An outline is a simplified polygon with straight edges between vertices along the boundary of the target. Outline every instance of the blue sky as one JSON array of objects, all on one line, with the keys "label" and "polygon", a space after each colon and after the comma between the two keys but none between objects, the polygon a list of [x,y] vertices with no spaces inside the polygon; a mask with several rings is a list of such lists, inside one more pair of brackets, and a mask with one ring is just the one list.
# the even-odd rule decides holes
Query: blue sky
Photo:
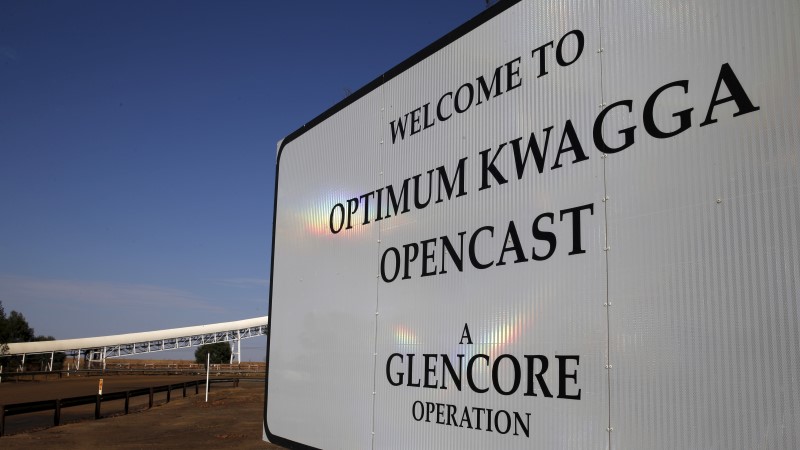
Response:
[{"label": "blue sky", "polygon": [[[87,1],[75,2],[3,0],[0,4],[0,298],[6,310],[20,310],[38,333],[67,339],[245,319],[267,314],[276,142],[365,84],[486,8],[484,0],[378,2],[374,1],[312,2],[232,1]],[[244,360],[264,360],[265,340],[243,341]],[[160,356],[174,359],[180,354],[168,352]]]}]

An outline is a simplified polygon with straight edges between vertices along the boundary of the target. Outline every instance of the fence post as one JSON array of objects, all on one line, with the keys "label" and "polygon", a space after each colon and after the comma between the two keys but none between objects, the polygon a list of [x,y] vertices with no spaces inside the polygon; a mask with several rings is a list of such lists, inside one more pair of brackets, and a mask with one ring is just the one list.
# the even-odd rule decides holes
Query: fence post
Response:
[{"label": "fence post", "polygon": [[151,409],[153,406],[154,388],[152,387],[150,387],[149,392],[149,408]]},{"label": "fence post", "polygon": [[168,403],[170,402],[172,386],[171,385],[167,385],[167,390],[166,403]]},{"label": "fence post", "polygon": [[60,424],[61,408],[61,401],[60,399],[56,399],[55,403],[54,418],[54,426],[59,426]]},{"label": "fence post", "polygon": [[100,418],[101,410],[101,406],[102,396],[98,394],[96,397],[95,410],[95,420],[97,420]]},{"label": "fence post", "polygon": [[0,405],[0,436],[1,438],[4,434],[5,416],[5,405]]},{"label": "fence post", "polygon": [[125,396],[124,412],[126,416],[129,412],[129,405],[130,395],[130,391],[126,391]]},{"label": "fence post", "polygon": [[185,381],[182,385],[182,394],[185,399],[186,396],[186,385]]},{"label": "fence post", "polygon": [[199,381],[197,380],[194,381],[195,391],[195,395],[198,395],[199,393]]}]

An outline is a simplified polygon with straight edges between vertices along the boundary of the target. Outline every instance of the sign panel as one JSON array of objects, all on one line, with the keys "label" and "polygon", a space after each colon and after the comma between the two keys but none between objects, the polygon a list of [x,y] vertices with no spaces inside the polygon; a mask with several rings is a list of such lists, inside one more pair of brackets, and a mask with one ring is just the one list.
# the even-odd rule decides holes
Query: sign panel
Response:
[{"label": "sign panel", "polygon": [[800,122],[800,41],[796,32],[800,19],[800,1],[735,2],[715,0],[698,2],[611,2],[603,9],[603,72],[605,103],[631,100],[632,111],[621,105],[610,112],[603,131],[612,147],[624,145],[626,137],[618,132],[632,126],[631,146],[607,157],[610,319],[612,444],[616,448],[668,448],[785,449],[800,448],[800,391],[796,377],[800,369],[799,305],[800,299]]},{"label": "sign panel", "polygon": [[794,27],[800,6],[793,0],[764,1],[756,15],[748,2],[503,1],[364,88],[280,143],[275,206],[265,427],[266,439],[290,448],[759,448],[795,448],[800,442],[800,390],[792,380],[800,365],[798,337],[800,177],[800,90],[796,81],[800,65]]}]

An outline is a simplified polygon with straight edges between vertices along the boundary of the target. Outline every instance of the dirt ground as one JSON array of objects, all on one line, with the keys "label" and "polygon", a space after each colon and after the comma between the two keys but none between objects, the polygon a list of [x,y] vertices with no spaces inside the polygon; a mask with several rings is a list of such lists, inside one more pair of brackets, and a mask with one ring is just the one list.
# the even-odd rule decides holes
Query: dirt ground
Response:
[{"label": "dirt ground", "polygon": [[[13,434],[0,437],[0,446],[3,450],[30,449],[91,449],[102,448],[125,449],[186,449],[206,447],[233,449],[278,449],[282,448],[262,441],[262,422],[264,399],[264,381],[243,381],[238,389],[226,385],[212,385],[208,404],[202,390],[195,396],[193,387],[187,391],[187,397],[183,399],[181,390],[172,391],[170,403],[165,403],[165,394],[158,394],[153,409],[146,409],[147,397],[141,397],[144,403],[127,415],[121,415],[121,408],[103,404],[102,419],[93,421],[93,405],[87,412],[88,417],[69,417],[64,415],[72,408],[62,409],[62,419],[73,422],[57,427],[41,428],[52,424],[52,413],[37,413],[42,421],[38,430],[30,431],[30,423],[34,414],[6,417],[6,430]],[[94,394],[97,390],[97,378],[45,381],[33,383],[0,383],[0,403],[11,403]],[[108,377],[104,378],[104,392],[108,392],[183,382],[197,377]]]}]

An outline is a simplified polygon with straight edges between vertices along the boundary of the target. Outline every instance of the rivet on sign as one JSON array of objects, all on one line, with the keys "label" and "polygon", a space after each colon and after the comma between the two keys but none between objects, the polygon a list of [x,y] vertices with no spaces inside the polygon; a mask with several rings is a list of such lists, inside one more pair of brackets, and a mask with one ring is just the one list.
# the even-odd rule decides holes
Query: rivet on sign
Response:
[{"label": "rivet on sign", "polygon": [[610,249],[610,247],[606,247],[605,246],[604,251],[609,251]]},{"label": "rivet on sign", "polygon": [[383,171],[382,171],[378,173],[380,174],[379,175],[383,176],[381,175],[383,175]]},{"label": "rivet on sign", "polygon": [[605,50],[602,48],[601,48],[597,50],[597,53],[601,53]]},{"label": "rivet on sign", "polygon": [[612,432],[613,431],[613,427],[611,427],[607,428],[608,433],[609,432]]},{"label": "rivet on sign", "polygon": [[376,311],[375,314],[376,316],[379,315],[379,312]]},{"label": "rivet on sign", "polygon": [[716,203],[718,204],[722,202],[722,201],[719,197],[717,200],[716,198]]},{"label": "rivet on sign", "polygon": [[374,355],[372,356],[377,356],[377,352],[376,352],[372,354]]},{"label": "rivet on sign", "polygon": [[379,239],[376,241],[379,243],[382,241]]},{"label": "rivet on sign", "polygon": [[599,106],[599,108],[602,108],[606,106],[606,105],[605,103],[601,103]]},{"label": "rivet on sign", "polygon": [[385,142],[382,140],[381,139],[380,144],[383,144]]},{"label": "rivet on sign", "polygon": [[608,306],[608,303],[603,303],[603,306],[606,307]]}]

